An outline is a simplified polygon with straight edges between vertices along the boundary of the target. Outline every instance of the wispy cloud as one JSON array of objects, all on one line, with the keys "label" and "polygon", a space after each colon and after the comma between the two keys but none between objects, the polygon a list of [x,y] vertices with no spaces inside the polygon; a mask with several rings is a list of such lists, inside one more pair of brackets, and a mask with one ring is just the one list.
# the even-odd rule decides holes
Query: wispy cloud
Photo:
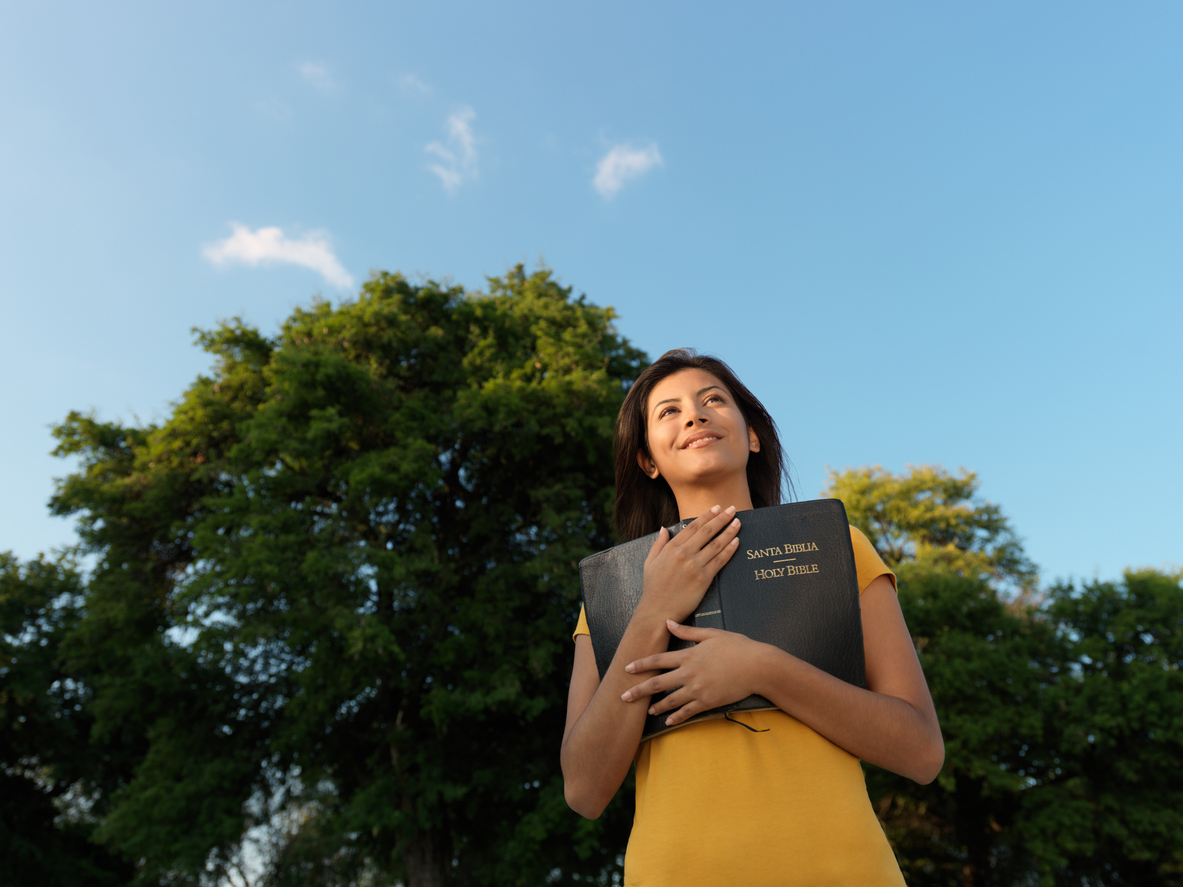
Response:
[{"label": "wispy cloud", "polygon": [[231,263],[240,263],[252,266],[271,264],[292,264],[316,271],[330,284],[342,288],[353,287],[353,278],[343,267],[333,252],[328,234],[322,231],[311,232],[298,239],[289,238],[279,227],[264,227],[253,231],[246,226],[231,222],[233,233],[229,238],[206,245],[203,249],[203,256],[212,263],[219,266]]},{"label": "wispy cloud", "polygon": [[337,85],[335,81],[323,65],[311,62],[305,62],[300,66],[299,70],[304,79],[320,92],[327,95],[333,92]]},{"label": "wispy cloud", "polygon": [[431,86],[412,73],[408,73],[396,79],[396,84],[403,92],[422,96],[430,94],[433,91]]},{"label": "wispy cloud", "polygon": [[630,144],[620,144],[613,146],[599,162],[593,182],[594,187],[606,199],[612,199],[628,180],[638,178],[654,167],[663,165],[663,159],[655,142],[643,147],[634,147]]},{"label": "wispy cloud", "polygon": [[475,110],[465,105],[447,118],[446,124],[448,132],[446,143],[432,142],[425,146],[426,153],[436,158],[436,162],[429,164],[428,169],[438,176],[446,192],[453,193],[466,181],[474,180],[478,177],[476,139],[471,128],[471,122],[475,117]]}]

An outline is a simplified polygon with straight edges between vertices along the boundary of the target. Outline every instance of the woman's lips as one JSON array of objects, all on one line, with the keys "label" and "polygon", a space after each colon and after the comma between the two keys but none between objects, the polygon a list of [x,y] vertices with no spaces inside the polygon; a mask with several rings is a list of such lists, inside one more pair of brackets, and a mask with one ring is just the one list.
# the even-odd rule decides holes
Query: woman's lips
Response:
[{"label": "woman's lips", "polygon": [[693,448],[697,448],[711,444],[721,439],[714,435],[705,435],[700,437],[695,437],[688,441],[683,447],[683,449]]}]

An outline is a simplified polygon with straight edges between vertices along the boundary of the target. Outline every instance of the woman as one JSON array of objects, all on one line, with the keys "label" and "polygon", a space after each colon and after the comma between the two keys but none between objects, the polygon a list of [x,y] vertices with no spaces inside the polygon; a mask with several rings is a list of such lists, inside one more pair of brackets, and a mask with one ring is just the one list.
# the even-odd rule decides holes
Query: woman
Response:
[{"label": "woman", "polygon": [[[589,818],[598,817],[636,762],[637,807],[625,862],[625,884],[649,886],[667,884],[903,884],[902,876],[869,803],[859,758],[927,784],[940,772],[944,751],[937,718],[896,597],[894,577],[862,534],[851,528],[859,580],[867,690],[846,683],[780,650],[735,633],[683,626],[712,579],[737,549],[743,511],[779,503],[784,459],[772,418],[722,361],[679,349],[667,353],[637,378],[621,409],[616,428],[617,527],[624,542],[688,517],[694,521],[673,539],[662,528],[646,559],[642,596],[603,681],[599,678],[586,621],[580,615],[562,753],[566,797],[571,808]],[[731,720],[710,720],[665,733],[638,746],[647,710],[675,725],[699,712],[753,695],[766,696],[779,710],[733,714]],[[686,650],[667,652],[670,635],[697,642]],[[653,705],[650,696],[680,687]]]}]

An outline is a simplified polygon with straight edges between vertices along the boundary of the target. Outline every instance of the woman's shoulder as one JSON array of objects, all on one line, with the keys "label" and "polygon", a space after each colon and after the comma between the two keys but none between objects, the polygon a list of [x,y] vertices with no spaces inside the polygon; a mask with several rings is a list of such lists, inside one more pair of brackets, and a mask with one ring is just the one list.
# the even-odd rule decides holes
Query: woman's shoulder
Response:
[{"label": "woman's shoulder", "polygon": [[884,575],[889,576],[893,586],[896,586],[896,578],[894,573],[884,562],[876,549],[864,533],[851,524],[850,531],[860,594],[878,577]]}]

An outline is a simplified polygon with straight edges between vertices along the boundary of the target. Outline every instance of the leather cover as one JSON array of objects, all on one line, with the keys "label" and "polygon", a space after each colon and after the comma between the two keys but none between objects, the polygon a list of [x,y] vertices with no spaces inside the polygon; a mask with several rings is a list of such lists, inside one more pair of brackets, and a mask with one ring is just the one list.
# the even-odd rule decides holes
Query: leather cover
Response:
[{"label": "leather cover", "polygon": [[[865,687],[865,667],[857,577],[845,508],[840,500],[828,499],[786,504],[740,513],[739,549],[712,582],[695,612],[684,624],[733,631],[776,646],[849,683]],[[643,564],[657,534],[652,534],[587,557],[579,565],[585,611],[599,673],[602,680],[643,591]],[[737,711],[775,708],[766,698],[751,696],[739,702],[696,715],[678,727]],[[664,715],[648,716],[641,741],[675,728],[664,725]],[[691,643],[671,637],[670,650],[685,649]],[[674,535],[689,523],[688,519],[668,528]]]}]

